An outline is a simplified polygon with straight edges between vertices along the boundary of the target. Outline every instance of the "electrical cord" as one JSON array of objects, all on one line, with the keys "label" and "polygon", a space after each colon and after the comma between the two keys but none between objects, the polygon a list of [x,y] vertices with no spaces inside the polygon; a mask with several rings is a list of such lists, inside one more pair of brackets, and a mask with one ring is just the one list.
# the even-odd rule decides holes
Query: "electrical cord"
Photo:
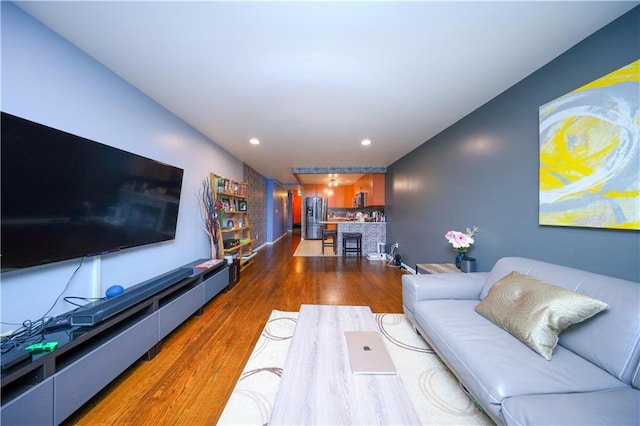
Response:
[{"label": "electrical cord", "polygon": [[387,261],[387,266],[399,269],[404,269],[401,262],[401,256],[399,253],[395,253],[396,248],[394,245],[390,253],[391,260]]},{"label": "electrical cord", "polygon": [[81,297],[71,296],[64,297],[64,301],[70,304],[84,309],[85,305],[81,305],[70,300],[81,300],[86,302],[103,301],[107,299],[106,297],[93,298]]},{"label": "electrical cord", "polygon": [[394,253],[396,249],[395,245],[393,245],[391,251],[389,255],[391,259],[387,262],[387,266],[392,267],[396,267],[396,265],[394,263],[395,258],[394,257]]},{"label": "electrical cord", "polygon": [[49,309],[37,320],[26,320],[21,323],[0,322],[6,325],[18,325],[20,327],[7,336],[3,336],[0,340],[0,353],[4,354],[14,348],[23,345],[27,343],[31,344],[40,342],[44,339],[45,325],[53,319],[47,316],[55,307],[63,295],[68,289],[75,276],[82,266],[85,258],[82,257],[80,263],[69,278],[65,286]]},{"label": "electrical cord", "polygon": [[66,291],[70,285],[73,279],[77,273],[83,265],[83,264],[85,257],[82,257],[80,263],[71,276],[67,282],[66,286],[63,290],[58,296],[52,305],[49,309],[42,317],[42,318],[46,318],[49,313],[51,312],[58,302],[62,296]]},{"label": "electrical cord", "polygon": [[3,354],[19,346],[26,344],[37,343],[43,340],[44,323],[41,319],[34,322],[27,320],[16,330],[9,336],[3,337],[0,346],[0,352]]}]

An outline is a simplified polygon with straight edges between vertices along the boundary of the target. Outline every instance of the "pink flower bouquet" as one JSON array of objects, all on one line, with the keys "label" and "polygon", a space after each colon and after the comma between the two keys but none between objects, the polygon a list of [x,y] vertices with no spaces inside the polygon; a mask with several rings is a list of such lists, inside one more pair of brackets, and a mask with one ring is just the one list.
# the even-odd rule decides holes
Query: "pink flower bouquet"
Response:
[{"label": "pink flower bouquet", "polygon": [[446,233],[445,237],[455,250],[456,250],[460,253],[465,253],[475,241],[473,237],[479,232],[479,228],[476,225],[472,228],[467,228],[465,233],[462,232],[451,230]]}]

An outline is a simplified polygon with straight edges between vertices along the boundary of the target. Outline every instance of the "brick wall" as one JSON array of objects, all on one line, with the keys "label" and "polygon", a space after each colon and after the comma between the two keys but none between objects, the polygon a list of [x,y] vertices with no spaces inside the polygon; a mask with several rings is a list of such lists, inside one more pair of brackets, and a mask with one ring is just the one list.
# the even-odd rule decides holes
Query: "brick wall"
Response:
[{"label": "brick wall", "polygon": [[362,255],[365,256],[369,253],[375,253],[377,250],[377,243],[379,242],[386,243],[386,223],[380,222],[365,223],[355,222],[338,222],[338,255],[342,256],[342,234],[345,232],[351,233],[353,232],[362,233]]},{"label": "brick wall", "polygon": [[251,236],[254,241],[253,248],[255,249],[265,243],[266,239],[266,181],[264,177],[245,163],[243,163],[243,179],[248,183],[248,211],[249,221],[251,228]]}]

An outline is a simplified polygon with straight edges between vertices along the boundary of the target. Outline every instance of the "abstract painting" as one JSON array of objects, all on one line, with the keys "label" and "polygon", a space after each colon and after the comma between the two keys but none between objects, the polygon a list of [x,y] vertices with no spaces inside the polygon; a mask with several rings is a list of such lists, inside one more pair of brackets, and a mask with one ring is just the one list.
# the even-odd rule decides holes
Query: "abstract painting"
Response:
[{"label": "abstract painting", "polygon": [[539,224],[546,225],[640,230],[640,59],[540,107],[539,112],[540,158],[539,175]]}]

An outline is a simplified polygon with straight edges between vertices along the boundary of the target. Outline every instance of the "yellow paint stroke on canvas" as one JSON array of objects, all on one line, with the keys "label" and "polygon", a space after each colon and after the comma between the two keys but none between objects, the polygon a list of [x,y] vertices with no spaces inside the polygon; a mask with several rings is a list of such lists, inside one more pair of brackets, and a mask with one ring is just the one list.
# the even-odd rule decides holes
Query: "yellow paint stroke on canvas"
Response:
[{"label": "yellow paint stroke on canvas", "polygon": [[[562,187],[568,182],[574,182],[592,174],[602,167],[608,157],[616,148],[618,144],[618,139],[613,131],[611,124],[592,117],[569,117],[561,126],[549,141],[540,150],[540,162],[545,166],[540,168],[540,189],[548,190]],[[567,144],[566,140],[573,140],[572,144]],[[596,181],[593,186],[600,186]]]},{"label": "yellow paint stroke on canvas", "polygon": [[540,107],[540,223],[547,225],[602,227],[624,229],[640,229],[640,59],[631,64],[583,86],[547,104]]}]

